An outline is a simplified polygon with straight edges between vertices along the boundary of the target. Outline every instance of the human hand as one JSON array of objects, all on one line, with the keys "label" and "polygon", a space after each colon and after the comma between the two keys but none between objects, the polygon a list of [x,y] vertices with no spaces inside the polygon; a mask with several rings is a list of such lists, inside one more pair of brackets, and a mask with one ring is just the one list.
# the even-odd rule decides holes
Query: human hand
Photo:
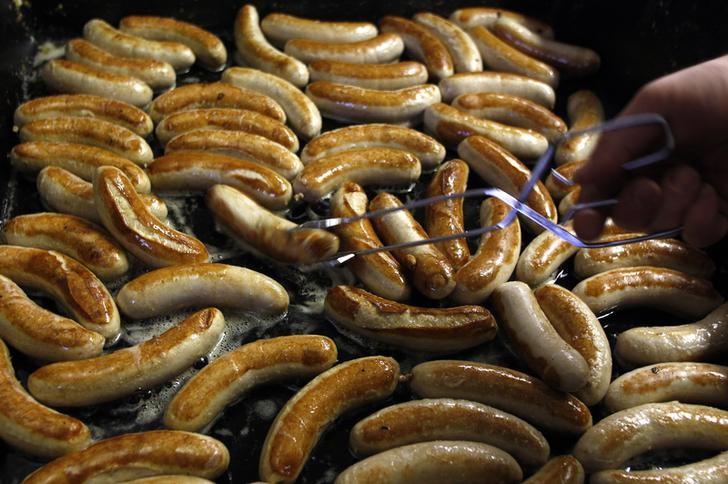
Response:
[{"label": "human hand", "polygon": [[660,130],[655,127],[645,127],[604,133],[588,163],[575,176],[575,182],[582,186],[580,203],[616,197],[619,202],[608,212],[597,209],[584,209],[574,216],[574,228],[580,237],[588,239],[597,237],[608,214],[619,225],[627,229],[655,232],[683,226],[682,238],[691,245],[702,247],[718,242],[728,231],[728,124],[728,55],[677,72],[648,83],[634,97],[620,115],[650,112],[661,114],[670,125],[675,139],[675,151],[663,170],[647,172],[635,175],[621,168],[622,164],[649,152],[660,139]]}]

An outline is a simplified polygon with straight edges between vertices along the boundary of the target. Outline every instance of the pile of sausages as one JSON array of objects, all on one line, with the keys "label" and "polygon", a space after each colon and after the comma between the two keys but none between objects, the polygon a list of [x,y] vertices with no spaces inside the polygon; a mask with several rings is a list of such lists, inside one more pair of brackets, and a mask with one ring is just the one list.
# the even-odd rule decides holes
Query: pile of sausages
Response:
[{"label": "pile of sausages", "polygon": [[[340,473],[335,482],[477,482],[582,483],[653,482],[726,482],[728,478],[728,412],[717,408],[728,401],[728,368],[710,363],[728,351],[728,307],[710,281],[716,267],[707,255],[671,238],[601,249],[578,249],[538,227],[513,220],[506,228],[484,234],[474,254],[464,238],[356,257],[348,266],[360,284],[330,287],[322,312],[347,338],[350,333],[427,359],[404,373],[390,356],[367,356],[339,362],[336,342],[322,335],[292,335],[252,341],[214,359],[180,387],[165,410],[162,430],[128,433],[95,442],[86,423],[52,409],[103,404],[171,381],[216,347],[226,327],[222,308],[282,319],[289,307],[288,291],[272,277],[243,267],[211,262],[206,242],[171,225],[161,194],[202,194],[218,228],[244,249],[277,264],[308,265],[334,256],[340,250],[358,251],[465,231],[462,198],[429,205],[421,218],[404,209],[326,230],[302,228],[288,218],[290,206],[320,203],[332,217],[349,217],[403,205],[397,196],[382,190],[369,201],[370,188],[406,188],[429,172],[425,197],[461,193],[473,178],[517,196],[532,175],[528,166],[567,131],[590,127],[605,119],[600,100],[588,90],[571,93],[567,105],[570,126],[553,112],[559,76],[576,78],[595,74],[601,61],[595,51],[554,41],[550,26],[515,12],[484,7],[457,10],[449,20],[431,13],[382,18],[379,22],[322,22],[273,12],[261,20],[254,6],[243,5],[234,21],[235,62],[245,67],[229,67],[226,47],[216,35],[179,19],[139,16],[123,17],[118,28],[94,18],[66,46],[65,59],[49,60],[39,71],[48,89],[60,93],[24,102],[14,113],[20,139],[9,155],[16,171],[36,177],[38,193],[49,212],[19,215],[5,222],[0,257],[0,438],[24,452],[51,461],[25,478],[27,483],[121,481],[145,483],[201,483],[224,474],[231,458],[224,444],[205,435],[221,413],[253,388],[266,383],[309,380],[278,413],[260,450],[259,478],[271,483],[296,481],[325,429],[342,414],[364,406],[381,408],[351,428],[350,450],[362,460]],[[560,176],[537,183],[527,199],[529,206],[554,222],[577,200],[579,188],[569,181],[593,149],[598,136],[589,133],[560,144],[555,159]],[[680,326],[632,328],[618,335],[614,352],[622,375],[613,380],[612,348],[597,316],[631,306],[659,308],[696,322]],[[624,465],[646,451],[675,447],[716,451],[716,456],[680,467],[629,471]],[[482,362],[432,359],[489,343],[499,332],[530,374]],[[116,348],[124,317],[141,321],[183,310],[197,310],[158,336],[129,347]],[[480,223],[488,227],[505,219],[511,208],[491,197],[481,202]],[[7,345],[40,364],[23,385],[16,379]],[[221,74],[219,83],[188,83],[180,76],[194,64]],[[65,317],[40,307],[23,290],[44,292],[63,307]],[[571,257],[578,284],[571,290],[556,284],[558,271]],[[575,443],[570,455],[554,456],[546,435]],[[609,222],[600,239],[616,240],[634,235]],[[403,385],[417,398],[381,407]],[[348,125],[322,133],[322,118]],[[128,281],[131,266],[144,266],[143,274]],[[113,295],[104,283],[127,280]],[[610,415],[594,423],[590,407]],[[424,298],[437,302],[423,307],[409,304]],[[153,133],[162,155],[147,142]]]}]

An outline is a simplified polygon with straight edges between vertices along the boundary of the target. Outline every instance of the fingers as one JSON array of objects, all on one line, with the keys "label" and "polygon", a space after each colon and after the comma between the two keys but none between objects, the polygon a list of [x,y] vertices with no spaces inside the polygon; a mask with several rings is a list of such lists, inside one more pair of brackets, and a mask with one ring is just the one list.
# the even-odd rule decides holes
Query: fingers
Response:
[{"label": "fingers", "polygon": [[641,231],[646,229],[659,211],[662,200],[662,191],[660,185],[652,179],[646,178],[636,178],[627,182],[619,195],[617,204],[612,210],[612,218],[616,224],[628,230]]},{"label": "fingers", "polygon": [[684,220],[684,228],[682,234],[682,238],[689,244],[699,248],[711,245],[722,239],[728,231],[728,221],[725,216],[719,210],[719,198],[714,188],[707,184],[703,184],[699,194],[697,198],[687,211]]},{"label": "fingers", "polygon": [[679,165],[665,172],[660,185],[661,193],[661,202],[653,218],[647,225],[647,232],[656,232],[671,229],[683,225],[688,210],[695,202],[700,194],[703,183],[699,173],[693,168],[687,165]]}]

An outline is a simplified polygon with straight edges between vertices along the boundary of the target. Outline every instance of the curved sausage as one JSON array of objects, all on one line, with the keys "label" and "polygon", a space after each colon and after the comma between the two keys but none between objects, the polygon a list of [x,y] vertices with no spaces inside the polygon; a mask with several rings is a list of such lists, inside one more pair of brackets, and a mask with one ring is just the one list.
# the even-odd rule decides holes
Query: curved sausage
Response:
[{"label": "curved sausage", "polygon": [[147,16],[128,16],[120,19],[119,26],[121,31],[144,38],[157,41],[177,42],[190,48],[194,54],[195,60],[208,70],[219,71],[225,66],[227,59],[227,51],[221,39],[210,32],[190,23],[167,17]]},{"label": "curved sausage", "polygon": [[668,403],[649,403],[615,413],[604,418],[583,434],[574,447],[573,454],[582,464],[587,472],[621,468],[629,459],[648,451],[675,448],[722,450],[728,448],[728,412],[705,406],[670,402]]},{"label": "curved sausage", "polygon": [[399,58],[404,49],[404,43],[400,36],[392,33],[384,33],[370,39],[352,42],[331,42],[306,39],[292,39],[286,42],[284,52],[302,62],[307,63],[317,60],[325,60],[358,63],[384,63],[391,62]]},{"label": "curved sausage", "polygon": [[43,361],[61,361],[90,358],[102,354],[105,338],[98,333],[85,329],[74,321],[46,310],[34,303],[12,280],[0,275],[0,336],[12,347],[24,354]]},{"label": "curved sausage", "polygon": [[548,147],[548,140],[536,131],[506,125],[473,116],[443,103],[436,103],[426,108],[424,115],[424,121],[427,131],[444,144],[453,148],[469,137],[476,135],[487,138],[499,144],[499,148],[512,152],[514,156],[529,158],[536,158],[545,152]]},{"label": "curved sausage", "polygon": [[164,146],[169,141],[176,136],[190,131],[202,129],[211,129],[246,132],[264,137],[283,146],[290,151],[297,152],[299,148],[299,141],[295,134],[282,123],[269,117],[256,112],[242,109],[226,108],[210,108],[177,112],[165,117],[157,126],[155,132],[157,140]]},{"label": "curved sausage", "polygon": [[246,194],[265,207],[273,210],[285,208],[292,198],[292,187],[286,178],[276,172],[260,164],[243,159],[201,151],[180,151],[168,154],[156,159],[148,169],[148,173],[155,191],[205,191],[215,184],[222,183],[232,186]]},{"label": "curved sausage", "polygon": [[268,43],[259,25],[259,16],[255,6],[249,4],[241,7],[234,21],[234,38],[238,53],[247,65],[278,76],[300,88],[304,87],[309,82],[309,75],[305,64],[291,56],[283,53]]},{"label": "curved sausage", "polygon": [[265,94],[278,102],[284,111],[291,127],[302,137],[308,139],[312,138],[320,133],[322,122],[321,115],[315,104],[297,87],[286,80],[274,75],[251,68],[231,67],[223,72],[221,81]]},{"label": "curved sausage", "polygon": [[165,430],[156,430],[144,432],[123,434],[99,441],[86,449],[60,458],[42,467],[26,478],[25,483],[34,484],[65,482],[69,474],[84,482],[109,480],[122,481],[153,475],[175,474],[194,475],[205,478],[213,479],[221,475],[227,469],[229,462],[229,452],[222,443],[211,437],[186,432]]},{"label": "curved sausage", "polygon": [[281,13],[272,13],[265,16],[261,22],[261,28],[266,37],[276,44],[282,46],[290,39],[307,39],[331,43],[354,42],[370,39],[376,36],[378,32],[377,28],[374,24],[367,22],[338,22],[314,20]]},{"label": "curved sausage", "polygon": [[153,96],[153,90],[144,82],[134,77],[107,72],[65,59],[52,59],[44,64],[39,71],[41,78],[46,86],[52,91],[64,94],[72,94],[91,95],[110,98],[139,107],[147,106],[151,101]]},{"label": "curved sausage", "polygon": [[335,286],[328,291],[324,305],[324,312],[329,319],[346,328],[375,340],[406,349],[440,354],[455,352],[476,346],[494,338],[496,333],[496,325],[495,320],[488,310],[480,306],[462,306],[443,309],[416,307],[399,303],[376,296],[364,290],[350,286]]},{"label": "curved sausage", "polygon": [[27,393],[15,376],[8,349],[0,339],[0,438],[12,446],[32,455],[47,458],[54,458],[72,452],[79,451],[91,443],[92,439],[90,430],[84,423],[72,417],[67,416],[40,404]]},{"label": "curved sausage", "polygon": [[518,74],[489,71],[483,72],[458,73],[439,82],[443,102],[450,102],[458,96],[469,93],[488,92],[509,94],[525,98],[541,105],[549,109],[553,109],[555,101],[555,93],[552,87],[545,83]]},{"label": "curved sausage", "polygon": [[399,378],[399,365],[391,358],[379,356],[371,356],[348,361],[335,366],[316,377],[291,398],[278,414],[267,434],[260,459],[259,472],[261,478],[266,481],[291,483],[296,480],[321,434],[330,423],[342,414],[350,410],[386,399],[395,391]]},{"label": "curved sausage", "polygon": [[443,41],[428,29],[413,21],[402,17],[387,15],[380,20],[380,27],[383,32],[395,33],[401,38],[409,55],[425,64],[431,77],[438,80],[451,76],[454,72],[453,60]]},{"label": "curved sausage", "polygon": [[35,141],[64,142],[83,144],[103,148],[140,165],[145,165],[153,161],[153,152],[145,140],[131,131],[113,123],[97,119],[77,117],[60,117],[37,120],[26,124],[21,128],[19,135],[22,142]]},{"label": "curved sausage", "polygon": [[177,325],[161,334],[142,343],[90,359],[53,363],[39,368],[28,377],[28,387],[31,394],[40,401],[54,406],[73,407],[86,406],[115,400],[140,390],[152,388],[173,378],[188,368],[198,359],[209,352],[218,343],[225,325],[224,317],[220,311],[214,308],[209,308],[193,314]]},{"label": "curved sausage", "polygon": [[470,36],[461,28],[456,24],[445,19],[433,13],[427,12],[421,12],[413,15],[413,20],[427,29],[439,39],[444,44],[452,58],[454,70],[456,72],[477,72],[483,70],[482,59],[477,47]]},{"label": "curved sausage", "polygon": [[379,64],[364,64],[325,60],[317,60],[309,63],[308,67],[311,81],[328,81],[339,84],[346,84],[368,89],[383,90],[395,90],[426,83],[428,79],[427,68],[419,62],[407,61]]},{"label": "curved sausage", "polygon": [[348,126],[328,131],[313,139],[305,145],[301,153],[301,160],[305,165],[321,158],[346,151],[364,148],[390,148],[409,152],[419,159],[423,170],[431,170],[435,168],[444,160],[446,152],[445,147],[431,137],[414,129],[386,124],[364,124],[360,125]]},{"label": "curved sausage", "polygon": [[94,331],[109,339],[113,339],[118,335],[120,327],[120,318],[114,301],[103,283],[89,270],[76,260],[55,251],[7,245],[0,245],[0,273],[21,286],[42,291],[50,295],[70,312],[76,321],[87,329]]},{"label": "curved sausage", "polygon": [[126,128],[143,137],[151,134],[153,127],[151,119],[144,111],[128,103],[106,97],[87,94],[64,94],[59,95],[39,97],[28,101],[18,106],[14,114],[14,125],[20,128],[29,122],[40,119],[63,116],[90,117],[115,123]]},{"label": "curved sausage", "polygon": [[417,123],[427,107],[440,101],[440,92],[438,86],[431,84],[424,84],[392,91],[380,91],[324,81],[314,81],[306,87],[306,94],[316,105],[324,117],[343,122],[362,123],[373,122],[396,123]]},{"label": "curved sausage", "polygon": [[201,431],[217,418],[224,409],[253,388],[259,385],[292,379],[309,378],[327,370],[336,363],[337,349],[333,341],[327,337],[315,335],[293,335],[259,340],[244,345],[223,355],[205,367],[188,381],[176,394],[165,411],[164,422],[167,427],[180,430]]},{"label": "curved sausage", "polygon": [[515,415],[533,424],[537,427],[559,432],[580,434],[592,425],[592,416],[587,407],[574,396],[553,389],[540,380],[515,370],[479,362],[450,360],[440,360],[421,363],[413,367],[409,384],[412,391],[419,396],[429,398],[460,398],[478,402],[498,408]]},{"label": "curved sausage", "polygon": [[[604,112],[602,104],[598,97],[592,91],[582,90],[571,94],[567,101],[567,111],[570,122],[570,131],[574,131],[592,127],[604,121]],[[593,132],[574,137],[560,144],[556,151],[554,159],[558,166],[572,161],[588,159],[595,148],[599,138],[599,132]]]},{"label": "curved sausage", "polygon": [[154,267],[196,262],[206,262],[210,256],[204,244],[194,237],[169,227],[154,216],[142,201],[125,175],[118,169],[106,166],[98,169],[94,182],[94,199],[98,213],[105,227],[121,245],[143,262]]},{"label": "curved sausage", "polygon": [[347,182],[352,181],[364,186],[376,185],[389,187],[396,186],[408,186],[419,179],[421,172],[421,166],[418,158],[413,154],[396,149],[384,148],[363,148],[330,155],[309,163],[305,166],[293,183],[294,191],[308,201],[313,202],[320,200]]},{"label": "curved sausage", "polygon": [[225,185],[215,185],[208,190],[206,197],[206,204],[221,228],[232,236],[237,243],[247,249],[284,263],[309,264],[331,257],[338,251],[339,241],[335,235],[320,229],[306,229],[294,230],[298,225],[266,210],[238,190]]},{"label": "curved sausage", "polygon": [[125,274],[129,268],[129,262],[125,252],[117,243],[96,225],[73,215],[46,212],[22,215],[8,220],[3,227],[2,233],[7,244],[57,251],[67,255],[82,263],[102,280],[114,280]]},{"label": "curved sausage", "polygon": [[626,307],[641,306],[652,307],[687,317],[701,317],[717,307],[723,302],[723,297],[718,293],[709,280],[699,278],[674,270],[656,267],[644,266],[615,269],[598,274],[582,281],[574,287],[573,292],[583,300],[595,313],[600,314],[612,309],[621,309]]},{"label": "curved sausage", "polygon": [[[496,287],[509,280],[517,264],[521,246],[521,230],[517,217],[505,228],[483,233],[477,252],[455,274],[456,285],[451,296],[453,300],[461,304],[480,304],[488,298]],[[482,202],[480,212],[481,227],[494,225],[504,219],[512,208],[496,198],[488,198]]]},{"label": "curved sausage", "polygon": [[460,440],[485,443],[496,447],[510,454],[524,467],[542,466],[548,458],[550,447],[543,435],[528,423],[515,416],[480,403],[463,400],[442,398],[415,400],[386,407],[360,420],[352,429],[350,435],[350,445],[354,453],[363,457],[406,445],[421,442],[443,440]]},{"label": "curved sausage", "polygon": [[136,319],[145,319],[174,312],[184,308],[206,306],[233,308],[245,311],[255,310],[259,314],[266,316],[283,314],[288,308],[289,298],[285,289],[273,279],[258,272],[242,267],[224,264],[210,263],[202,263],[162,268],[147,272],[126,283],[119,291],[116,298],[119,308],[126,316]]}]

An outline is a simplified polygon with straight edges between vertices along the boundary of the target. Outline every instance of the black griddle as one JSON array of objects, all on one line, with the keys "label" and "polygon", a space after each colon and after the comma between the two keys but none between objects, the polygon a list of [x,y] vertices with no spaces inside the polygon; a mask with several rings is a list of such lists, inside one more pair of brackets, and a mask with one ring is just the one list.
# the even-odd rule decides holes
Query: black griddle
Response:
[{"label": "black griddle", "polygon": [[[525,0],[488,2],[488,5],[512,9],[541,19],[554,26],[557,39],[591,47],[602,55],[602,69],[594,78],[563,81],[557,92],[557,113],[563,116],[566,97],[578,88],[594,89],[603,101],[609,117],[615,115],[641,85],[657,76],[725,53],[728,45],[728,31],[723,24],[728,15],[728,3],[718,0],[695,2],[674,0],[610,1]],[[104,2],[89,0],[52,1],[48,0],[6,0],[0,4],[0,28],[4,34],[0,49],[0,151],[7,153],[18,140],[12,129],[12,113],[19,103],[47,92],[33,76],[32,62],[39,44],[49,41],[59,44],[81,34],[82,25],[91,18],[100,17],[115,25],[123,15],[148,14],[171,16],[192,22],[221,35],[233,57],[232,25],[234,16],[243,3],[220,0],[172,0]],[[389,354],[401,362],[403,371],[432,357],[409,354],[342,335],[315,310],[326,287],[346,281],[346,272],[304,273],[247,255],[240,255],[228,262],[244,265],[276,278],[290,291],[292,305],[288,317],[273,324],[252,320],[236,341],[241,344],[258,338],[303,332],[325,334],[337,340],[340,361],[372,354]],[[229,471],[217,482],[248,482],[257,480],[258,455],[275,412],[301,387],[300,382],[259,388],[228,409],[208,433],[226,443],[232,455]],[[314,1],[253,1],[262,16],[277,11],[326,20],[377,20],[387,14],[409,16],[424,9],[447,16],[456,9],[483,3],[460,1]],[[336,474],[357,460],[348,451],[348,430],[358,420],[380,406],[412,398],[405,385],[389,401],[360,410],[339,420],[325,433],[298,481],[305,483],[332,482]],[[159,420],[138,424],[130,423],[165,387],[116,402],[68,412],[90,423],[95,435],[108,436],[125,431],[161,428]],[[0,223],[11,216],[42,210],[32,180],[14,176],[7,162],[0,164]],[[184,217],[205,242],[222,247],[233,247],[226,238],[216,233],[199,197],[191,197],[177,205],[181,212],[171,217]],[[42,462],[17,452],[0,442],[0,483],[17,483]],[[630,311],[604,318],[605,327],[612,336],[628,326],[680,322],[672,316],[656,312]],[[497,362],[525,371],[523,364],[510,354],[502,342],[498,341],[447,358]],[[725,251],[723,245],[710,249],[719,266],[715,282],[726,294]],[[12,351],[18,377],[23,381],[38,364]],[[547,434],[554,455],[570,451],[574,438]],[[219,76],[195,68],[179,81],[195,78],[210,81]],[[290,215],[297,220],[308,216],[304,207],[295,207]],[[567,266],[563,285],[571,287]],[[680,457],[670,456],[667,461],[680,464]],[[602,413],[598,407],[592,410],[597,421]],[[416,196],[422,188],[421,182],[409,196]],[[476,210],[471,207],[469,217],[474,219]],[[313,209],[325,211],[325,205]]]}]

